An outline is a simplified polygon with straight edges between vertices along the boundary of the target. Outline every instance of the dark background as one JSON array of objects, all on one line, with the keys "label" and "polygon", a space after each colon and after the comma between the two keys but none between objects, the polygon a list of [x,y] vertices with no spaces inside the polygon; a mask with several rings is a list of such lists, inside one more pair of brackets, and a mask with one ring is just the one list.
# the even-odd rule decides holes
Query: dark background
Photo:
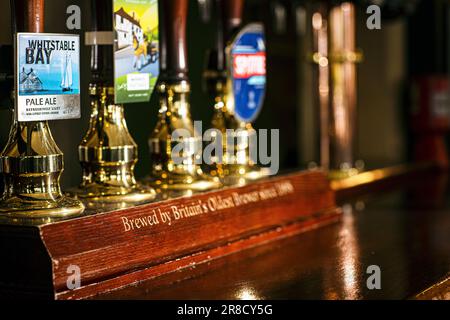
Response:
[{"label": "dark background", "polygon": [[[409,7],[404,5],[405,1],[385,1],[392,5],[383,8],[384,19],[381,30],[367,30],[365,4],[358,6],[357,31],[357,46],[364,51],[364,60],[358,68],[358,122],[357,159],[363,159],[369,168],[401,163],[408,160],[411,141],[408,131],[408,105],[406,101],[410,76],[417,74],[447,74],[450,56],[448,52],[448,31],[449,1],[437,0],[419,0],[415,13],[411,13]],[[280,128],[280,161],[282,169],[303,168],[318,160],[318,128],[317,109],[313,103],[314,88],[312,81],[312,68],[306,58],[310,51],[310,1],[246,0],[245,21],[263,21],[266,27],[268,58],[268,86],[264,109],[255,124],[256,128]],[[202,89],[202,79],[206,50],[214,44],[215,22],[203,23],[200,18],[197,1],[190,0],[188,28],[190,78],[192,83],[191,108],[193,119],[209,124],[212,113],[212,102]],[[78,120],[53,121],[51,125],[54,137],[65,156],[65,171],[62,178],[63,188],[79,184],[81,172],[77,157],[77,147],[87,128],[90,111],[87,90],[90,75],[89,68],[89,47],[82,47],[82,118]],[[139,162],[136,169],[137,176],[142,177],[149,172],[149,161],[147,139],[155,124],[158,105],[154,95],[150,102],[126,106],[126,116],[129,129],[139,146]],[[46,0],[46,32],[65,33],[75,33],[66,29],[66,8],[72,4],[78,4],[82,10],[82,42],[84,31],[89,30],[89,0]],[[0,44],[11,44],[9,1],[0,1],[0,10],[3,14],[0,20]],[[0,148],[5,145],[11,121],[10,111],[0,109]],[[277,21],[275,12],[286,18]]]}]

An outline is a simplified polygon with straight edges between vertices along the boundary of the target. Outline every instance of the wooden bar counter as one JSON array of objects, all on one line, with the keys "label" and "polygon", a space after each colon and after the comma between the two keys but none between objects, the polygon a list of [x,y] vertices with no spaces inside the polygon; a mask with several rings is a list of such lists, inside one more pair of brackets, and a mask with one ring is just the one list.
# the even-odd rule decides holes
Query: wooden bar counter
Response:
[{"label": "wooden bar counter", "polygon": [[[404,166],[375,171],[374,179],[347,180],[353,185],[344,187],[336,185],[338,201],[343,205],[344,213],[341,222],[250,249],[205,264],[197,265],[146,281],[136,285],[96,297],[96,299],[411,299],[450,299],[450,204],[447,186],[447,174],[437,172],[428,165]],[[381,290],[369,290],[365,284],[369,276],[366,272],[369,265],[378,265],[381,271]]]},{"label": "wooden bar counter", "polygon": [[[35,228],[1,226],[2,274],[0,296],[63,299],[404,299],[450,299],[450,204],[448,200],[447,175],[428,164],[395,167],[370,171],[348,179],[329,183],[320,172],[307,172],[284,175],[239,188],[230,188],[186,198],[164,201],[115,212],[102,213]],[[170,226],[161,224],[153,228],[124,232],[123,217],[130,221],[155,210],[185,205],[194,201],[207,203],[208,199],[220,197],[224,199],[233,192],[248,194],[256,190],[262,191],[269,197],[264,201],[192,216]],[[65,286],[68,264],[78,264],[83,271],[81,288],[69,291]],[[375,265],[381,269],[381,289],[367,289],[368,268]],[[269,191],[274,185],[280,188],[271,198]],[[216,231],[207,233],[208,226]],[[16,253],[26,251],[25,257]]]}]

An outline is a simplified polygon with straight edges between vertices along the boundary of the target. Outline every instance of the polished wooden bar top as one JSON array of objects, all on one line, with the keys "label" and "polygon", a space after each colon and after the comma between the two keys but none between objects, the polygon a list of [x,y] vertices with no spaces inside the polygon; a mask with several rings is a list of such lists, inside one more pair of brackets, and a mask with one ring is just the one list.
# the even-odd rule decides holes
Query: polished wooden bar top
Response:
[{"label": "polished wooden bar top", "polygon": [[[221,258],[201,265],[196,265],[128,287],[95,297],[99,299],[405,299],[409,298],[430,299],[450,299],[450,201],[447,185],[447,175],[430,171],[419,175],[409,173],[400,181],[382,187],[364,188],[364,192],[356,190],[338,197],[345,212],[341,222],[302,234],[276,241]],[[381,271],[381,289],[369,290],[366,283],[369,276],[366,269],[372,265],[379,266]]]}]

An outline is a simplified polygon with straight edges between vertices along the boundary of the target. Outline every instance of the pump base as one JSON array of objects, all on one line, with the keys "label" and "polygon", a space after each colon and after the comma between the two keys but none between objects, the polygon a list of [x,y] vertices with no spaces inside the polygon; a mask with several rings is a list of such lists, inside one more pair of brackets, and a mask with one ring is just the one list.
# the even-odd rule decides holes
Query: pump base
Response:
[{"label": "pump base", "polygon": [[158,175],[157,177],[148,177],[145,181],[149,185],[155,189],[162,199],[175,198],[185,196],[190,196],[197,193],[203,192],[220,188],[222,185],[218,180],[210,177],[202,173],[198,173],[193,175],[178,174],[169,172]]},{"label": "pump base", "polygon": [[267,168],[262,168],[257,166],[241,165],[224,165],[215,167],[209,171],[210,175],[215,177],[221,181],[224,186],[242,186],[247,184],[270,176],[270,170]]},{"label": "pump base", "polygon": [[70,196],[80,200],[90,209],[104,209],[106,208],[111,209],[115,207],[124,208],[151,202],[156,199],[156,193],[154,189],[149,187],[138,184],[132,187],[123,187],[107,186],[94,183],[87,185],[72,189],[67,192]]},{"label": "pump base", "polygon": [[33,195],[33,197],[19,196],[15,196],[5,197],[0,200],[0,222],[7,224],[35,225],[53,222],[71,217],[79,216],[84,212],[85,207],[81,201],[67,197],[61,196],[56,199],[50,200],[36,198],[40,195]]}]

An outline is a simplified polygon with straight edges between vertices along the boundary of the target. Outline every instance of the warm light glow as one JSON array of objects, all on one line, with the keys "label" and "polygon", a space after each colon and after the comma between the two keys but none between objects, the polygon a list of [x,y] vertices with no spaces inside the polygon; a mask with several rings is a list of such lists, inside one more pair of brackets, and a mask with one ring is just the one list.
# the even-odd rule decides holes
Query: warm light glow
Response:
[{"label": "warm light glow", "polygon": [[343,11],[347,11],[347,12],[353,9],[353,4],[348,2],[344,2],[346,3],[342,3],[341,7]]},{"label": "warm light glow", "polygon": [[378,169],[361,173],[345,179],[331,181],[331,188],[334,190],[339,190],[351,188],[378,181],[392,177],[401,175],[405,174],[410,171],[419,169],[422,166],[414,165],[407,166],[405,165],[401,165],[382,169]]},{"label": "warm light glow", "polygon": [[325,67],[328,66],[328,59],[325,57],[321,57],[320,59],[319,57],[319,62],[318,62],[321,67]]},{"label": "warm light glow", "polygon": [[317,30],[321,29],[322,25],[322,17],[320,13],[317,12],[313,14],[312,18],[312,22],[313,28]]},{"label": "warm light glow", "polygon": [[263,298],[259,296],[255,289],[254,289],[250,287],[244,287],[239,291],[237,292],[236,297],[237,299],[242,300],[260,300]]}]

